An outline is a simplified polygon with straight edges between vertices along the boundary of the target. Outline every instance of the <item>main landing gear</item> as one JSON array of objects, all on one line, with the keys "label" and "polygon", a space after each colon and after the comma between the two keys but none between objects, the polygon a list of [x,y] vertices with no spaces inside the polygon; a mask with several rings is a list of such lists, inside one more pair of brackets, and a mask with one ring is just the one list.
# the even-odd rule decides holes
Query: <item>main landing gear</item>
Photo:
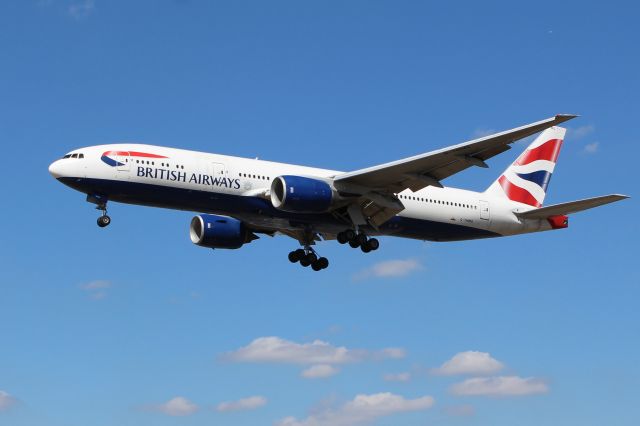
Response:
[{"label": "main landing gear", "polygon": [[364,233],[356,233],[354,230],[348,229],[337,234],[337,239],[340,244],[344,244],[348,243],[352,248],[360,248],[364,253],[368,253],[377,250],[379,247],[379,241],[375,238],[371,238],[367,237]]},{"label": "main landing gear", "polygon": [[328,259],[324,257],[318,257],[317,253],[313,249],[309,247],[305,247],[304,249],[298,249],[289,253],[288,256],[290,262],[294,263],[299,262],[301,266],[306,267],[310,266],[315,271],[319,271],[328,267],[329,263]]}]

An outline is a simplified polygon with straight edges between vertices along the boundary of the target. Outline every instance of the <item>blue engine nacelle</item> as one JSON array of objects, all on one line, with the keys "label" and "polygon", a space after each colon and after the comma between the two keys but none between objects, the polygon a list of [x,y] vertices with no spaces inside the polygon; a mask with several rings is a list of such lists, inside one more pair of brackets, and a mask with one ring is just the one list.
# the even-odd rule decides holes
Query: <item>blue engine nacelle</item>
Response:
[{"label": "blue engine nacelle", "polygon": [[203,214],[194,217],[191,221],[190,228],[190,237],[192,242],[197,245],[210,248],[231,249],[238,249],[244,244],[251,241],[257,237],[247,229],[243,222],[233,218],[225,216]]},{"label": "blue engine nacelle", "polygon": [[272,204],[275,208],[283,211],[301,213],[320,213],[328,211],[333,201],[333,192],[329,184],[323,181],[311,178],[287,175],[289,176],[280,176],[274,179],[271,186],[270,195]]}]

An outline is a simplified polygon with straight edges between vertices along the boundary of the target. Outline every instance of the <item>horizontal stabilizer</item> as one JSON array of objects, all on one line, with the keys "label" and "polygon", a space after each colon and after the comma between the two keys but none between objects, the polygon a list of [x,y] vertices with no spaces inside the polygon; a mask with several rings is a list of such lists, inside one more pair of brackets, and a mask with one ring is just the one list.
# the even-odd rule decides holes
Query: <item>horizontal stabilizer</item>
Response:
[{"label": "horizontal stabilizer", "polygon": [[515,213],[519,218],[526,219],[546,219],[552,216],[565,215],[578,212],[600,206],[625,199],[630,197],[620,194],[613,194],[581,200],[558,204],[553,205],[520,213]]}]

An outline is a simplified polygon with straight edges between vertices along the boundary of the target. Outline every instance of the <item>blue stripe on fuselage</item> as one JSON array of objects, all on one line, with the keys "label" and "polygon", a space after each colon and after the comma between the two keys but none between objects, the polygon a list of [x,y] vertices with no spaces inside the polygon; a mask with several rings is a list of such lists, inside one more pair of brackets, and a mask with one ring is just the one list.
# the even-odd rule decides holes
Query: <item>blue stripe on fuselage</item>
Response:
[{"label": "blue stripe on fuselage", "polygon": [[[325,228],[336,232],[345,228],[345,224],[329,213],[311,214],[289,213],[275,209],[269,201],[263,198],[228,194],[157,185],[126,181],[84,178],[58,178],[62,183],[80,192],[105,196],[112,201],[148,206],[215,214],[232,215],[251,215],[269,218],[286,219],[291,225],[312,225],[321,231]],[[381,226],[379,231],[369,227],[362,227],[370,235],[385,235],[432,241],[457,241],[501,236],[499,234],[485,230],[452,223],[447,223],[396,216]]]}]

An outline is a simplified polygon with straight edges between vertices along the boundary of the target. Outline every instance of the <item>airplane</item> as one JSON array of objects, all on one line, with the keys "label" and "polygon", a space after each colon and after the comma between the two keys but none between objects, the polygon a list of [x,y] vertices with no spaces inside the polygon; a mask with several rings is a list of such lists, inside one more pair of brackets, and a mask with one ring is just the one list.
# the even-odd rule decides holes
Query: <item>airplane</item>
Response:
[{"label": "airplane", "polygon": [[[287,254],[290,261],[317,271],[328,268],[329,260],[320,256],[313,246],[320,240],[334,240],[367,253],[379,249],[378,236],[391,236],[430,241],[456,241],[513,235],[567,228],[570,214],[628,198],[624,195],[613,194],[547,206],[542,206],[567,129],[557,126],[577,115],[559,114],[550,118],[459,144],[383,164],[347,172],[157,146],[128,143],[92,146],[71,151],[48,166],[50,174],[65,185],[86,194],[86,200],[96,205],[101,214],[97,221],[100,227],[107,227],[112,221],[107,214],[107,201],[199,212],[190,222],[189,234],[193,244],[214,249],[237,249],[263,235],[285,235],[297,240],[301,247]],[[470,167],[488,167],[487,160],[511,148],[512,143],[537,133],[541,133],[520,156],[482,193],[444,186],[441,181]]]}]

